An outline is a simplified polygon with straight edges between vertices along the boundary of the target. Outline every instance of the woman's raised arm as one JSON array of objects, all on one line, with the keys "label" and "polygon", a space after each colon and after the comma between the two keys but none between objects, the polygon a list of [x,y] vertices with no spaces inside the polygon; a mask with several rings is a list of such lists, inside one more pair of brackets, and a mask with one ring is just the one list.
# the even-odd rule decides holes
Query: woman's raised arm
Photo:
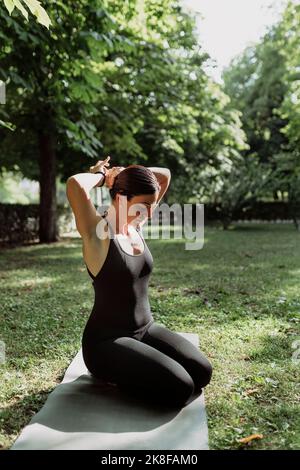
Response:
[{"label": "woman's raised arm", "polygon": [[108,166],[110,157],[108,156],[105,160],[97,162],[95,166],[91,168],[91,173],[82,173],[76,174],[68,178],[66,185],[66,194],[75,217],[76,227],[82,238],[87,239],[95,236],[96,232],[95,233],[96,226],[101,217],[98,213],[90,198],[90,190],[100,184],[101,186],[104,176],[101,174],[96,174],[92,171],[103,171],[106,175],[106,166]]},{"label": "woman's raised arm", "polygon": [[148,167],[155,175],[161,187],[155,207],[157,207],[158,204],[161,199],[166,192],[169,186],[171,178],[171,173],[169,169],[168,168],[160,167]]}]

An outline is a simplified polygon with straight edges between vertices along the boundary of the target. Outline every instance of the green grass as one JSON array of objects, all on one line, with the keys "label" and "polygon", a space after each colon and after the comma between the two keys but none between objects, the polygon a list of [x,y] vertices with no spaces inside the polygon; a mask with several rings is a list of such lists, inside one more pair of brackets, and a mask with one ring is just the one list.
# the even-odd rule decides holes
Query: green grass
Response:
[{"label": "green grass", "polygon": [[[293,342],[300,339],[300,235],[290,224],[237,224],[226,232],[216,227],[205,227],[205,242],[202,250],[190,251],[184,249],[185,240],[146,240],[154,258],[154,268],[150,283],[149,298],[155,320],[173,330],[199,333],[201,350],[208,356],[214,367],[212,382],[205,390],[211,449],[300,449],[299,364],[292,360]],[[50,392],[60,381],[68,365],[80,347],[81,335],[93,304],[93,289],[82,259],[80,239],[66,239],[55,244],[34,245],[10,249],[2,249],[0,256],[1,297],[0,312],[0,339],[6,343],[6,363],[0,366],[0,401],[2,409],[0,420],[0,447],[8,448],[31,418],[41,407]],[[247,445],[239,443],[239,439],[257,433],[264,436]]]}]

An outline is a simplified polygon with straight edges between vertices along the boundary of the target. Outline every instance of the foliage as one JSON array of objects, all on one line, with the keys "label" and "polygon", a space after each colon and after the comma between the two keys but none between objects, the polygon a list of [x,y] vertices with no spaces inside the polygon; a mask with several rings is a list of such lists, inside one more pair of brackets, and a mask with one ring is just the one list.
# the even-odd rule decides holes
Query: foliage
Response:
[{"label": "foliage", "polygon": [[[228,148],[235,145],[236,118],[223,110],[227,99],[218,86],[206,76],[203,65],[208,56],[200,50],[195,33],[195,20],[181,10],[179,2],[165,1],[145,2],[142,12],[140,2],[107,2],[99,1],[93,3],[81,1],[74,11],[73,2],[44,2],[53,21],[50,32],[36,28],[28,30],[17,18],[10,18],[2,14],[1,33],[6,46],[2,54],[0,73],[7,82],[8,103],[5,108],[6,114],[16,127],[15,133],[2,130],[3,165],[8,168],[17,163],[26,176],[38,178],[36,133],[42,128],[52,125],[56,133],[56,147],[58,158],[58,171],[63,179],[72,173],[88,167],[90,161],[108,154],[113,155],[113,164],[148,163],[169,167],[175,177],[184,174],[186,182],[195,167],[212,158],[217,163],[221,157],[215,155],[228,152]],[[204,181],[195,178],[196,193]],[[17,52],[13,47],[14,43],[21,44]],[[195,193],[185,190],[185,198]],[[23,139],[26,134],[26,147]]]},{"label": "foliage", "polygon": [[248,154],[256,153],[262,165],[257,171],[263,174],[267,164],[272,169],[265,187],[265,196],[271,191],[276,199],[280,190],[282,199],[286,195],[290,204],[290,208],[296,227],[299,228],[299,222],[295,210],[300,201],[299,184],[299,173],[300,115],[299,111],[300,95],[300,77],[299,70],[300,48],[300,6],[289,0],[278,23],[273,26],[263,38],[259,44],[247,48],[241,56],[237,57],[223,74],[225,84],[224,89],[231,98],[232,104],[241,111],[243,127],[246,133],[249,146]]},{"label": "foliage", "polygon": [[11,15],[15,8],[19,10],[24,17],[28,20],[28,12],[26,8],[22,5],[25,4],[30,11],[36,18],[37,22],[43,25],[48,29],[51,21],[47,13],[38,0],[3,0],[4,4],[8,11],[10,15]]}]

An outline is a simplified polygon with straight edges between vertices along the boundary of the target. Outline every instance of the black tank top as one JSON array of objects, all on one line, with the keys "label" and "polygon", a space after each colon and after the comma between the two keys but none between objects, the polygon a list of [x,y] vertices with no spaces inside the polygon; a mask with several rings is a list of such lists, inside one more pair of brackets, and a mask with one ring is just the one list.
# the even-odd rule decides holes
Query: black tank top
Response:
[{"label": "black tank top", "polygon": [[94,305],[83,334],[83,343],[89,343],[100,338],[111,337],[127,332],[137,333],[143,329],[153,318],[148,297],[148,285],[150,276],[153,269],[153,258],[149,249],[139,229],[137,230],[144,244],[144,249],[142,253],[137,255],[132,255],[125,252],[119,243],[108,220],[105,219],[111,235],[108,252],[103,265],[99,273],[94,277],[86,265],[89,274],[93,280],[93,285],[95,293]]}]

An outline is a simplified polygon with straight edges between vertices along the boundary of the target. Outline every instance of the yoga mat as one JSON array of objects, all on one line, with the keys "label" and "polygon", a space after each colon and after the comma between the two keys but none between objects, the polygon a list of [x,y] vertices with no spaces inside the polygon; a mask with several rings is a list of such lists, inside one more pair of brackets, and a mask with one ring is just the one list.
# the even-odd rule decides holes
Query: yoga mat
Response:
[{"label": "yoga mat", "polygon": [[[63,380],[49,395],[45,403],[39,412],[35,414],[29,423],[22,431],[10,450],[144,450],[150,449],[157,450],[208,450],[208,432],[203,392],[183,408],[166,410],[162,405],[150,405],[123,394],[115,385],[93,378],[84,365],[81,348],[65,372]],[[197,334],[192,333],[178,332],[184,337],[199,347]]]}]

